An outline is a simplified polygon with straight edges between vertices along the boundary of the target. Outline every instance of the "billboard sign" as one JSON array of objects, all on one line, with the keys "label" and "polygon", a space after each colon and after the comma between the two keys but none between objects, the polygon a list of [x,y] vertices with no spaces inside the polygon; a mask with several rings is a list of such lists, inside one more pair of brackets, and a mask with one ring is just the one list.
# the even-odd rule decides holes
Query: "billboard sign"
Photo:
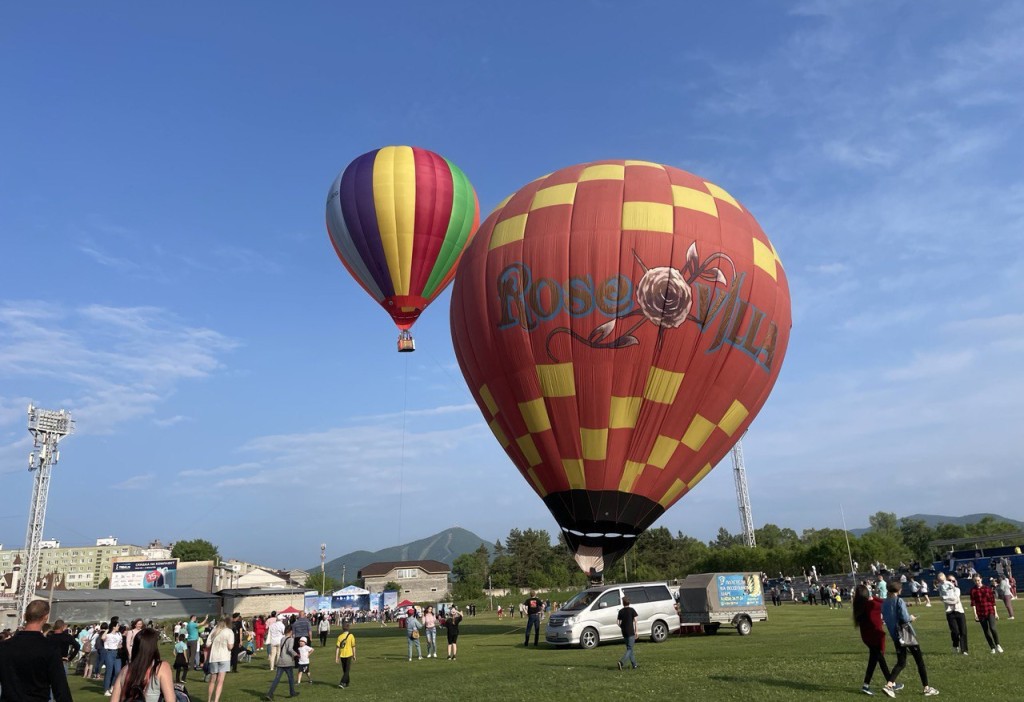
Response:
[{"label": "billboard sign", "polygon": [[176,582],[177,558],[167,560],[136,560],[116,561],[112,562],[112,572],[109,585],[110,589],[135,589],[139,588],[158,589],[176,588]]}]

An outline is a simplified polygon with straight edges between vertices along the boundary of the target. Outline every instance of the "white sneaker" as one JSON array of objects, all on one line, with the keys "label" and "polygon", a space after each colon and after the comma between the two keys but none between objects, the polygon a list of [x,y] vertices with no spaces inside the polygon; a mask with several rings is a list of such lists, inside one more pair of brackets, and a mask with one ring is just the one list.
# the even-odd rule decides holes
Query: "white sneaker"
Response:
[{"label": "white sneaker", "polygon": [[924,696],[935,696],[940,694],[938,690],[930,686],[926,686],[923,692]]},{"label": "white sneaker", "polygon": [[996,651],[1001,654],[1004,653],[1004,649],[1000,646],[1002,645],[997,645],[996,647]]},{"label": "white sneaker", "polygon": [[106,696],[112,696],[112,692],[111,690],[107,690],[104,694]]},{"label": "white sneaker", "polygon": [[991,651],[992,654],[996,654],[997,652],[996,648],[992,648]]}]

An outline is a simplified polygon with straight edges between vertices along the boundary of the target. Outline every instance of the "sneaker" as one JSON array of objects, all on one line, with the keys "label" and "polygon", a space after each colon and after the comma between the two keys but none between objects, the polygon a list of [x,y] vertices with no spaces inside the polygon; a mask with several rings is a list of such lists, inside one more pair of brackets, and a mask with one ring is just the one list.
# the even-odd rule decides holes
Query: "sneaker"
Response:
[{"label": "sneaker", "polygon": [[996,648],[992,648],[991,651],[992,654],[996,654],[997,652]]},{"label": "sneaker", "polygon": [[343,689],[347,688],[345,687],[347,686],[343,684],[339,684],[338,687],[338,688]]},{"label": "sneaker", "polygon": [[618,661],[617,664],[617,669],[622,672],[623,668],[621,661]]},{"label": "sneaker", "polygon": [[1000,646],[1002,645],[997,645],[996,647],[996,651],[1001,654],[1004,653],[1004,649]]},{"label": "sneaker", "polygon": [[424,657],[420,656],[419,655],[418,660],[423,660],[423,658]]},{"label": "sneaker", "polygon": [[890,685],[886,685],[881,688],[883,693],[891,698],[895,698],[895,690]]},{"label": "sneaker", "polygon": [[931,606],[932,608],[932,604],[931,603],[927,603],[925,606],[930,608]]},{"label": "sneaker", "polygon": [[956,655],[960,655],[961,653],[961,651],[959,647],[954,646],[953,649],[953,654]]},{"label": "sneaker", "polygon": [[940,694],[938,690],[930,686],[929,686],[924,689],[924,696],[935,696]]},{"label": "sneaker", "polygon": [[107,690],[104,694],[106,696],[112,696],[112,692],[111,690]]},{"label": "sneaker", "polygon": [[962,653],[962,655],[967,656],[969,655],[968,651],[964,650]]},{"label": "sneaker", "polygon": [[893,685],[893,689],[896,693],[897,692],[901,691],[904,687],[904,683],[896,683]]},{"label": "sneaker", "polygon": [[863,685],[861,689],[862,693],[867,694],[865,695],[873,696],[874,694],[875,693],[871,690],[869,685]]}]

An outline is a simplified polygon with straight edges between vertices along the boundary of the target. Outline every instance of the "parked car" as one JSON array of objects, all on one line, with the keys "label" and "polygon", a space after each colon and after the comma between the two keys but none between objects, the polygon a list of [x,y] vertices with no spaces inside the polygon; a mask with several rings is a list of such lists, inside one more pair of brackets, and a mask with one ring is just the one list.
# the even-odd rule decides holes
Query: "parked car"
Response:
[{"label": "parked car", "polygon": [[585,649],[591,649],[606,641],[621,641],[623,637],[617,622],[617,616],[622,607],[622,596],[628,597],[631,606],[637,611],[638,637],[649,637],[655,643],[663,642],[678,625],[678,618],[673,597],[667,585],[661,582],[593,586],[577,594],[549,617],[545,632],[545,640],[550,644],[558,646],[578,645]]},{"label": "parked car", "polygon": [[768,615],[764,602],[763,591],[758,573],[707,573],[689,575],[679,586],[679,619],[683,625],[702,625],[704,632],[708,634],[717,633],[722,624],[736,628],[739,634],[745,636],[751,633],[753,621],[767,621]]}]

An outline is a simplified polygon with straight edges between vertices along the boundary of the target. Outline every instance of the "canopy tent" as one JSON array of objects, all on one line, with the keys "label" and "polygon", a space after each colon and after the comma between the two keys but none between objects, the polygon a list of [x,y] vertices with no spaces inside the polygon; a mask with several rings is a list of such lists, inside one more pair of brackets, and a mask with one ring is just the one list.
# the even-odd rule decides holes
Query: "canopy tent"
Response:
[{"label": "canopy tent", "polygon": [[367,595],[371,594],[368,590],[352,585],[350,585],[339,590],[333,591],[332,596],[345,597]]},{"label": "canopy tent", "polygon": [[296,614],[301,614],[301,611],[292,606],[290,606],[285,609],[279,612],[278,615],[283,614],[287,615]]},{"label": "canopy tent", "polygon": [[398,603],[397,607],[405,607],[414,606],[414,603],[406,599]]}]

